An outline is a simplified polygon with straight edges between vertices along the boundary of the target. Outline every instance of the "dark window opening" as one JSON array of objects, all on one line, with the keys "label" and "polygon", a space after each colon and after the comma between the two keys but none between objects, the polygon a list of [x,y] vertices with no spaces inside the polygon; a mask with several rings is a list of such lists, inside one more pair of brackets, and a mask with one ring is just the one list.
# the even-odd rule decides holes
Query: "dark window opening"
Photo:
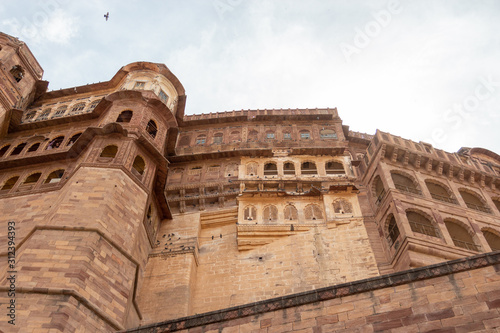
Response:
[{"label": "dark window opening", "polygon": [[118,149],[118,147],[114,145],[108,145],[110,146],[106,146],[102,151],[100,155],[100,157],[110,158],[114,158],[116,156]]},{"label": "dark window opening", "polygon": [[28,148],[27,152],[32,152],[37,151],[40,145],[40,143],[36,143],[32,145]]},{"label": "dark window opening", "polygon": [[46,149],[47,150],[49,150],[59,148],[59,147],[63,141],[64,140],[64,136],[60,136],[55,138],[51,141],[50,141]]},{"label": "dark window opening", "polygon": [[13,76],[16,81],[16,82],[20,82],[23,78],[25,74],[23,69],[18,65],[15,66],[14,65],[10,71],[11,75]]},{"label": "dark window opening", "polygon": [[51,183],[55,183],[60,182],[64,173],[64,169],[60,169],[50,173],[45,182],[45,184]]},{"label": "dark window opening", "polygon": [[81,135],[83,133],[80,133],[76,134],[72,136],[67,144],[67,146],[70,146],[74,144],[78,139]]},{"label": "dark window opening", "polygon": [[132,111],[128,110],[121,112],[116,121],[116,122],[120,122],[129,123],[131,120],[133,113]]},{"label": "dark window opening", "polygon": [[136,156],[133,163],[133,170],[135,170],[139,175],[143,175],[145,170],[145,163],[141,156]]},{"label": "dark window opening", "polygon": [[150,134],[152,138],[155,138],[157,134],[157,127],[156,123],[152,120],[150,120],[147,125],[146,127],[146,131]]},{"label": "dark window opening", "polygon": [[17,155],[20,154],[26,145],[26,143],[22,143],[20,144],[14,148],[11,154],[11,156],[13,155]]},{"label": "dark window opening", "polygon": [[10,145],[7,145],[3,147],[0,150],[0,157],[4,156],[6,152],[7,152],[10,147]]},{"label": "dark window opening", "polygon": [[19,178],[19,176],[14,176],[16,177],[12,177],[5,182],[1,189],[2,191],[5,190],[9,190],[13,188]]}]

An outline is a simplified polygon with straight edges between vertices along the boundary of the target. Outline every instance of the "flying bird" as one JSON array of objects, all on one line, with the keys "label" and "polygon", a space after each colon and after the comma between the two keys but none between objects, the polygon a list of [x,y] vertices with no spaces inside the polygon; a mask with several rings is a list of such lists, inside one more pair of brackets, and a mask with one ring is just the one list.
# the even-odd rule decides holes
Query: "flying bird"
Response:
[{"label": "flying bird", "polygon": [[108,13],[104,15],[104,16],[107,22],[109,17],[109,12],[106,12]]}]

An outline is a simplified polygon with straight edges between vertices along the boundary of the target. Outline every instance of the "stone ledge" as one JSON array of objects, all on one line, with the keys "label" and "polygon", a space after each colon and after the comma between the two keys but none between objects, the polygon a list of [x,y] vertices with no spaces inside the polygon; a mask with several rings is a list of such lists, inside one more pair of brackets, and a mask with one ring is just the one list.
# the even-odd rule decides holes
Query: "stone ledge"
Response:
[{"label": "stone ledge", "polygon": [[283,309],[327,300],[400,285],[475,269],[500,264],[500,251],[459,259],[433,265],[356,281],[285,296],[220,310],[181,318],[144,326],[128,330],[123,332],[138,332],[149,333],[172,332],[210,324]]}]

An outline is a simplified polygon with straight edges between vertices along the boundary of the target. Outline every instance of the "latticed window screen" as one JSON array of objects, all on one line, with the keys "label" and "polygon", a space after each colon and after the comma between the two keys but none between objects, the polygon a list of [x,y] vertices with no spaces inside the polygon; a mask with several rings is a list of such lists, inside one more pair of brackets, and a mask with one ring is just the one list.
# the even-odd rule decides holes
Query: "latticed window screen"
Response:
[{"label": "latticed window screen", "polygon": [[304,208],[305,218],[308,220],[318,220],[323,219],[323,214],[321,209],[318,205],[314,204],[313,204],[306,206],[305,210]]},{"label": "latticed window screen", "polygon": [[269,222],[275,221],[277,220],[278,212],[277,208],[273,205],[270,205],[264,208],[263,216],[264,222],[266,222],[271,221]]},{"label": "latticed window screen", "polygon": [[246,206],[244,212],[244,219],[247,220],[251,221],[252,220],[256,220],[256,208],[253,206]]},{"label": "latticed window screen", "polygon": [[247,175],[248,175],[252,176],[257,174],[257,170],[258,166],[257,163],[251,162],[253,163],[249,163],[246,165]]},{"label": "latticed window screen", "polygon": [[284,212],[285,220],[298,220],[298,212],[295,206],[291,205],[287,205],[285,208]]},{"label": "latticed window screen", "polygon": [[351,203],[344,199],[338,199],[333,202],[333,205],[335,213],[345,214],[349,213],[353,213],[353,208]]}]

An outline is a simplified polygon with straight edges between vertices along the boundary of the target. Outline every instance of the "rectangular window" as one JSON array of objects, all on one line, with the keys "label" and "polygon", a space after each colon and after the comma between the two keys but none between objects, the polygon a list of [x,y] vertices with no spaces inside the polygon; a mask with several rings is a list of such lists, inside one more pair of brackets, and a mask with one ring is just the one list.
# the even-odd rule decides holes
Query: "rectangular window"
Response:
[{"label": "rectangular window", "polygon": [[275,138],[275,134],[273,133],[267,133],[266,136],[267,139],[274,139]]},{"label": "rectangular window", "polygon": [[168,101],[168,95],[162,90],[160,90],[159,95],[160,99],[166,104]]},{"label": "rectangular window", "polygon": [[143,82],[137,81],[136,83],[135,81],[134,89],[139,90],[144,89],[145,87],[145,82]]},{"label": "rectangular window", "polygon": [[304,133],[300,133],[301,139],[302,139],[306,140],[310,138],[310,133],[306,132]]},{"label": "rectangular window", "polygon": [[285,132],[286,133],[283,133],[285,141],[286,140],[290,140],[291,138],[291,133],[289,133]]}]

